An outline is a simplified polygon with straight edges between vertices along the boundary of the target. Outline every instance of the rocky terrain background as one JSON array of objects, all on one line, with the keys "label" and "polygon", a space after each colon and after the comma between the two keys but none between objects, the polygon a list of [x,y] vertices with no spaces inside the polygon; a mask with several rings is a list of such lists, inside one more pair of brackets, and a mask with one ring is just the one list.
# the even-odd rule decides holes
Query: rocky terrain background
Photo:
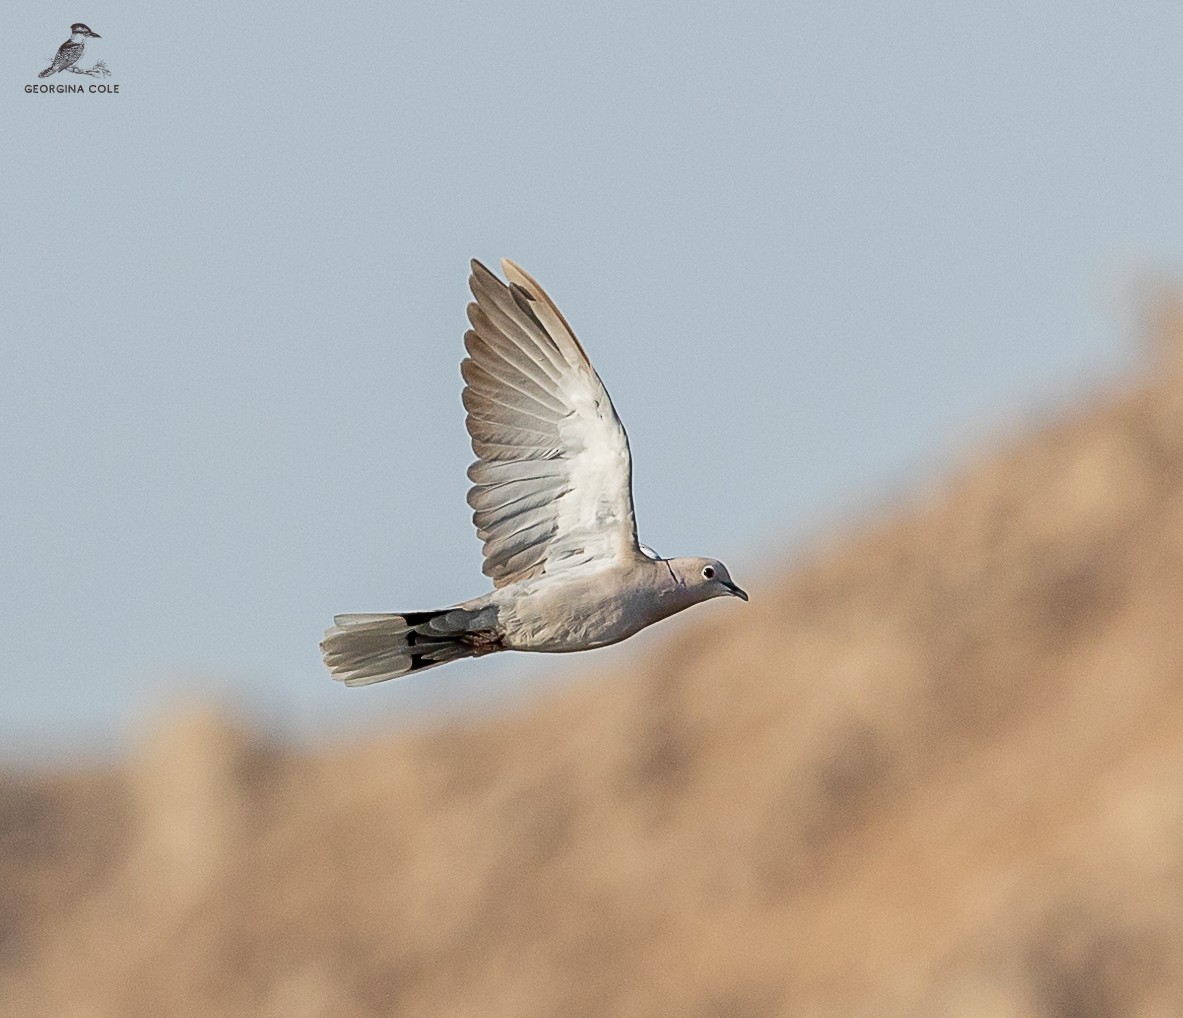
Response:
[{"label": "rocky terrain background", "polygon": [[0,1014],[106,1016],[641,1016],[934,1016],[1163,1016],[1183,1014],[1183,391],[1179,315],[1163,313],[1152,367],[966,459],[947,476],[801,556],[734,610],[703,611],[629,671],[597,676],[503,716],[455,723],[423,734],[373,735],[315,750],[274,743],[208,709],[182,712],[155,727],[119,765],[0,774]]}]

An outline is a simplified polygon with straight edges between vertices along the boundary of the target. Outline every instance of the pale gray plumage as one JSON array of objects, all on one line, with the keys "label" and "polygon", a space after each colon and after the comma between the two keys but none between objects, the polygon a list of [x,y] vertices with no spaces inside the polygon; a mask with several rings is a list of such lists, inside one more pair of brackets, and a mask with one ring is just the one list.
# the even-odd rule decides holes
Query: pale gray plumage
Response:
[{"label": "pale gray plumage", "polygon": [[638,543],[631,493],[631,458],[627,437],[604,386],[562,314],[538,284],[514,263],[503,259],[504,283],[477,261],[472,262],[470,320],[462,369],[467,425],[477,459],[469,469],[469,503],[484,550],[484,570],[496,588],[490,593],[444,610],[395,614],[338,615],[321,645],[329,672],[349,685],[371,684],[461,658],[503,650],[569,652],[612,644],[691,605],[721,595],[746,596],[716,559],[662,558]]}]

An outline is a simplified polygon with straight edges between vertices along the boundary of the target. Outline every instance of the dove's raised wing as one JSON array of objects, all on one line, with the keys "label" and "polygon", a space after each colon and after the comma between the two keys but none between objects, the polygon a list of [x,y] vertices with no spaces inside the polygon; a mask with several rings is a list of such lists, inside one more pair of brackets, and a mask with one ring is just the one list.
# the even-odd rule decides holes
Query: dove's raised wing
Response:
[{"label": "dove's raised wing", "polygon": [[476,301],[467,306],[472,329],[464,337],[469,356],[462,364],[467,425],[477,459],[467,473],[473,484],[467,497],[480,538],[484,541],[484,571],[497,586],[595,561],[609,561],[639,554],[631,492],[631,458],[626,434],[601,381],[559,310],[536,282],[511,261],[501,262],[508,286],[475,260],[469,284]]}]

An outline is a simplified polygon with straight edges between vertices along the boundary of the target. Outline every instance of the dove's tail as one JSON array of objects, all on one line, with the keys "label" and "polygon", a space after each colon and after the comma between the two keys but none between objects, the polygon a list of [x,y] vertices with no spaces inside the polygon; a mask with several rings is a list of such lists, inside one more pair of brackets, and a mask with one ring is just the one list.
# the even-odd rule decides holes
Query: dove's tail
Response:
[{"label": "dove's tail", "polygon": [[51,65],[51,66],[40,72],[38,76],[42,78],[46,77],[54,73],[56,69],[56,65]]},{"label": "dove's tail", "polygon": [[366,685],[400,677],[455,660],[482,655],[503,649],[497,630],[497,608],[487,606],[479,609],[456,607],[434,611],[393,614],[351,614],[335,616],[334,626],[326,631],[321,647],[325,664],[333,677],[349,686]]}]

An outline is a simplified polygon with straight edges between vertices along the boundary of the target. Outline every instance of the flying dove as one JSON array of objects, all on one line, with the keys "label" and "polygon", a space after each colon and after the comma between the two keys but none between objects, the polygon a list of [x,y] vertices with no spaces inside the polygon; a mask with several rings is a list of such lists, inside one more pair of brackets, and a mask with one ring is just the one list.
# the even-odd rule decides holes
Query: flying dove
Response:
[{"label": "flying dove", "polygon": [[467,471],[472,484],[467,497],[484,551],[484,573],[492,579],[495,590],[446,609],[388,614],[338,614],[320,646],[329,672],[348,686],[366,685],[422,671],[451,661],[506,650],[558,653],[598,648],[624,640],[644,628],[703,601],[726,595],[748,600],[721,562],[711,558],[662,558],[638,542],[631,491],[631,459],[627,436],[602,382],[560,311],[534,279],[510,260],[501,261],[507,284],[474,260],[469,285],[475,300],[468,305],[463,401],[476,462]]}]

